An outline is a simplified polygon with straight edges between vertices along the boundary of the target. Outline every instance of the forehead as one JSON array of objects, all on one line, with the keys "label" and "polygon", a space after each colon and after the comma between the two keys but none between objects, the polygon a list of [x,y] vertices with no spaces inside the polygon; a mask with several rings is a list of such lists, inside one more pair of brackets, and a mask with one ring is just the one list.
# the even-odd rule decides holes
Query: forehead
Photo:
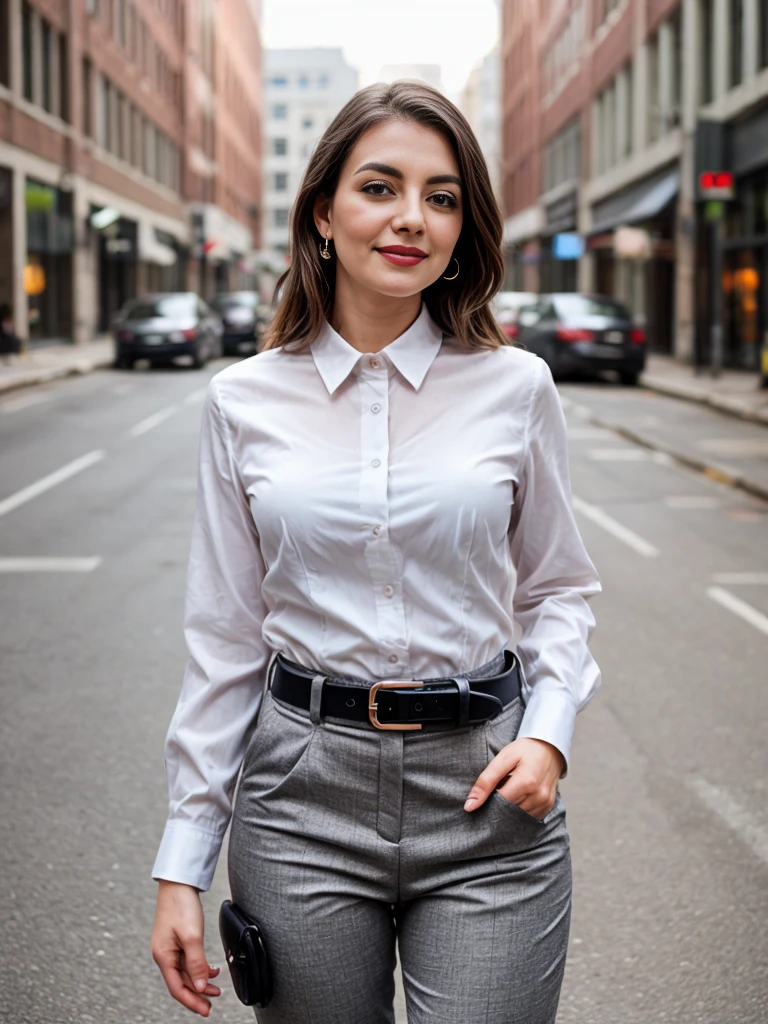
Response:
[{"label": "forehead", "polygon": [[439,131],[408,121],[392,119],[370,128],[360,137],[347,158],[343,170],[344,175],[351,175],[361,165],[372,161],[390,165],[400,170],[408,177],[428,177],[441,173],[450,173],[458,176],[460,172],[456,158],[449,142]]}]

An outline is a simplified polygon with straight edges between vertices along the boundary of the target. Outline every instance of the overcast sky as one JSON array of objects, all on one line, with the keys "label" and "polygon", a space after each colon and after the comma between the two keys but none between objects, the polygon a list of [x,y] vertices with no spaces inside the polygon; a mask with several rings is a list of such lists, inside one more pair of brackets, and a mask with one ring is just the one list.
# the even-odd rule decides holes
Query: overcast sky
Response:
[{"label": "overcast sky", "polygon": [[462,88],[473,65],[493,47],[498,37],[499,12],[496,0],[263,0],[263,46],[271,48],[341,47],[348,62],[359,70],[361,87],[375,81],[383,65],[404,63],[441,64],[444,90],[452,97]]}]

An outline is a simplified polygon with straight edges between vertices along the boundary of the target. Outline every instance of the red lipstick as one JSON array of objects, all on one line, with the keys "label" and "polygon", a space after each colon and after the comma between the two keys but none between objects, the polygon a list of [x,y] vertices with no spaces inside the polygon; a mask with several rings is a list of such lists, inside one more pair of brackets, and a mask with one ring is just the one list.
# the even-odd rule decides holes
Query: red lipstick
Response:
[{"label": "red lipstick", "polygon": [[378,248],[376,251],[380,253],[385,259],[397,265],[404,266],[413,266],[419,264],[423,259],[427,258],[427,254],[418,248],[414,247],[397,245]]}]

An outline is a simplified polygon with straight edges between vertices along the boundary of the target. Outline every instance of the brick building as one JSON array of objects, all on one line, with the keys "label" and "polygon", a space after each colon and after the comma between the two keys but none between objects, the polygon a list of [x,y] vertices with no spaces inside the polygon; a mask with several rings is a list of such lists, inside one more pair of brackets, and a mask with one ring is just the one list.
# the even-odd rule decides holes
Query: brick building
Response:
[{"label": "brick building", "polygon": [[0,300],[13,302],[17,332],[32,342],[65,339],[83,343],[107,328],[115,311],[130,297],[148,290],[191,287],[209,293],[215,285],[240,284],[247,276],[246,257],[257,241],[260,188],[260,78],[259,11],[253,0],[187,4],[182,0],[0,0]]},{"label": "brick building", "polygon": [[[623,298],[646,327],[651,345],[686,360],[709,361],[711,323],[717,311],[712,299],[713,232],[697,190],[698,173],[703,169],[730,170],[736,175],[736,197],[726,208],[723,229],[724,354],[726,363],[757,370],[762,340],[768,329],[768,0],[504,0],[502,12],[504,197],[509,286],[537,290],[569,289],[598,290]],[[578,233],[585,251],[577,261],[555,260],[552,241],[558,233]],[[641,259],[622,250],[620,226],[641,229]]]}]

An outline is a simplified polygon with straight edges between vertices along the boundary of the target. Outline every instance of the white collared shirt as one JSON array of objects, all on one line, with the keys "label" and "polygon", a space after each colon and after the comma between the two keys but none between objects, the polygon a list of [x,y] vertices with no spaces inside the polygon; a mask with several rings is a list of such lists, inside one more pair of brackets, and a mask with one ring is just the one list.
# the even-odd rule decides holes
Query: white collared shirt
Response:
[{"label": "white collared shirt", "polygon": [[233,790],[264,690],[268,665],[275,652],[323,673],[371,678],[453,677],[486,663],[513,642],[513,612],[523,634],[516,648],[525,674],[527,707],[519,735],[549,741],[568,758],[575,717],[599,686],[600,673],[586,646],[595,621],[585,599],[600,591],[597,573],[583,546],[571,508],[565,420],[551,375],[543,360],[520,349],[469,350],[442,335],[425,308],[407,332],[376,354],[361,354],[329,326],[303,354],[275,348],[230,366],[212,378],[205,406],[201,433],[197,509],[188,571],[185,630],[190,657],[166,743],[171,812],[152,875],[209,889],[231,810]]}]

